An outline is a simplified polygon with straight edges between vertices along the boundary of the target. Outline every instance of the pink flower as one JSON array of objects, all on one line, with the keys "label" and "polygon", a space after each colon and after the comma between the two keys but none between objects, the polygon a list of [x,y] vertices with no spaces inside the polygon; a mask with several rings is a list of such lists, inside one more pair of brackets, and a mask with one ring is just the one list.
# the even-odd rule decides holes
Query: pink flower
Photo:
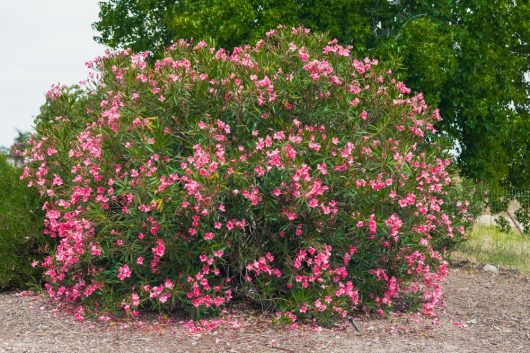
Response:
[{"label": "pink flower", "polygon": [[156,243],[156,247],[152,248],[152,251],[154,255],[161,257],[164,255],[165,251],[165,244],[163,240],[161,239],[157,239]]},{"label": "pink flower", "polygon": [[361,119],[362,120],[366,120],[368,115],[367,111],[362,111],[359,115],[359,116]]},{"label": "pink flower", "polygon": [[131,299],[132,305],[136,306],[140,305],[140,299],[138,294],[134,293],[133,293],[131,297]]},{"label": "pink flower", "polygon": [[222,250],[217,250],[219,251],[214,251],[213,254],[215,257],[222,257],[224,253],[224,251]]},{"label": "pink flower", "polygon": [[304,47],[303,47],[299,49],[298,54],[299,58],[304,62],[306,62],[309,58],[309,56]]},{"label": "pink flower", "polygon": [[326,175],[328,174],[327,169],[326,163],[321,163],[317,164],[317,169],[321,174]]},{"label": "pink flower", "polygon": [[82,306],[78,306],[77,308],[74,316],[75,320],[76,320],[80,322],[84,322],[85,319],[83,315],[84,315],[84,310]]},{"label": "pink flower", "polygon": [[395,85],[402,94],[407,94],[411,93],[411,92],[410,88],[406,87],[406,86],[403,82],[399,82]]},{"label": "pink flower", "polygon": [[123,281],[131,276],[132,272],[129,267],[128,265],[124,265],[118,269],[118,278]]}]

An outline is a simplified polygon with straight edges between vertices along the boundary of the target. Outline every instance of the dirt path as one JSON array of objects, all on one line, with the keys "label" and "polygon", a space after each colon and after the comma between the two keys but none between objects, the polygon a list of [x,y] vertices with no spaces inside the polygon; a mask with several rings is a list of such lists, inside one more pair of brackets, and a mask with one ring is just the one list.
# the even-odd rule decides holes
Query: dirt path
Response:
[{"label": "dirt path", "polygon": [[[397,316],[387,320],[359,318],[363,331],[358,335],[351,327],[318,330],[308,327],[297,330],[286,328],[272,328],[264,324],[265,319],[249,315],[233,325],[243,327],[231,328],[225,325],[212,332],[192,335],[187,328],[177,324],[159,325],[155,331],[145,329],[125,329],[116,324],[110,325],[74,322],[72,318],[51,308],[43,296],[31,296],[21,297],[14,294],[0,294],[0,352],[177,352],[374,352],[449,352],[453,353],[476,352],[521,352],[530,353],[530,280],[519,273],[502,271],[497,275],[468,268],[450,269],[445,289],[446,307],[440,311],[439,324],[433,325],[430,319],[422,319],[417,316]],[[465,324],[467,328],[455,326],[454,321]]]}]

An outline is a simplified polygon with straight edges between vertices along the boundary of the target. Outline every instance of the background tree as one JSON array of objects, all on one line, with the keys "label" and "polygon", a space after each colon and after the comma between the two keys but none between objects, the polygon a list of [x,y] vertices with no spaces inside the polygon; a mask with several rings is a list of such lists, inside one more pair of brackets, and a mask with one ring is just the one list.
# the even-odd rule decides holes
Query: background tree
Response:
[{"label": "background tree", "polygon": [[530,70],[530,6],[527,0],[472,0],[468,1],[446,0],[417,1],[411,0],[300,0],[292,1],[270,0],[111,0],[100,3],[100,20],[93,25],[99,33],[95,40],[114,48],[129,47],[137,51],[149,50],[157,52],[178,37],[211,37],[222,47],[233,47],[241,43],[250,42],[278,24],[291,25],[303,24],[315,31],[325,31],[343,43],[352,45],[354,53],[359,56],[373,56],[402,64],[399,74],[413,90],[424,92],[428,103],[439,106],[444,120],[438,128],[453,139],[462,174],[488,183],[492,189],[525,187],[530,184],[529,160],[530,142],[530,97],[528,74]]},{"label": "background tree", "polygon": [[14,156],[19,155],[25,148],[25,146],[31,135],[31,133],[29,132],[23,132],[17,129],[17,135],[15,138],[13,143],[10,148],[10,154]]}]

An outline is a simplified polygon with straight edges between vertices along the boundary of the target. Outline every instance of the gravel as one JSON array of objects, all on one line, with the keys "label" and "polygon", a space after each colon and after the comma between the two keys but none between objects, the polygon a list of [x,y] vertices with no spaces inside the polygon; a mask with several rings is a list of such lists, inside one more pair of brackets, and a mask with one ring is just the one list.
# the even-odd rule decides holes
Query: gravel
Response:
[{"label": "gravel", "polygon": [[384,352],[446,352],[456,353],[479,352],[521,352],[530,353],[530,279],[519,273],[501,270],[498,275],[468,267],[450,269],[445,286],[445,307],[440,309],[438,318],[428,318],[413,314],[395,314],[385,319],[368,316],[355,317],[355,321],[360,325],[361,332],[357,333],[350,324],[344,323],[333,329],[321,329],[305,326],[296,330],[284,327],[271,326],[269,318],[246,309],[226,314],[220,327],[210,332],[192,333],[176,318],[169,318],[167,322],[156,318],[145,318],[143,327],[132,327],[128,322],[79,323],[41,295],[23,296],[12,293],[0,293],[0,352],[36,352],[40,353],[65,352],[247,352],[365,352],[369,353]]}]

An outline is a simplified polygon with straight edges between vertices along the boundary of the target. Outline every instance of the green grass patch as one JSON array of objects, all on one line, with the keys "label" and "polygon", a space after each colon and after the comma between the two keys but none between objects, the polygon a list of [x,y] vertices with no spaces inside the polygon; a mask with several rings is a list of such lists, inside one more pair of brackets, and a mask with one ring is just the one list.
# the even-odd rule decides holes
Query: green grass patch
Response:
[{"label": "green grass patch", "polygon": [[522,235],[516,232],[504,233],[495,228],[481,225],[476,225],[466,241],[458,245],[454,251],[449,255],[451,259],[457,261],[465,260],[476,263],[490,263],[505,268],[520,270],[530,275],[530,237]]}]

